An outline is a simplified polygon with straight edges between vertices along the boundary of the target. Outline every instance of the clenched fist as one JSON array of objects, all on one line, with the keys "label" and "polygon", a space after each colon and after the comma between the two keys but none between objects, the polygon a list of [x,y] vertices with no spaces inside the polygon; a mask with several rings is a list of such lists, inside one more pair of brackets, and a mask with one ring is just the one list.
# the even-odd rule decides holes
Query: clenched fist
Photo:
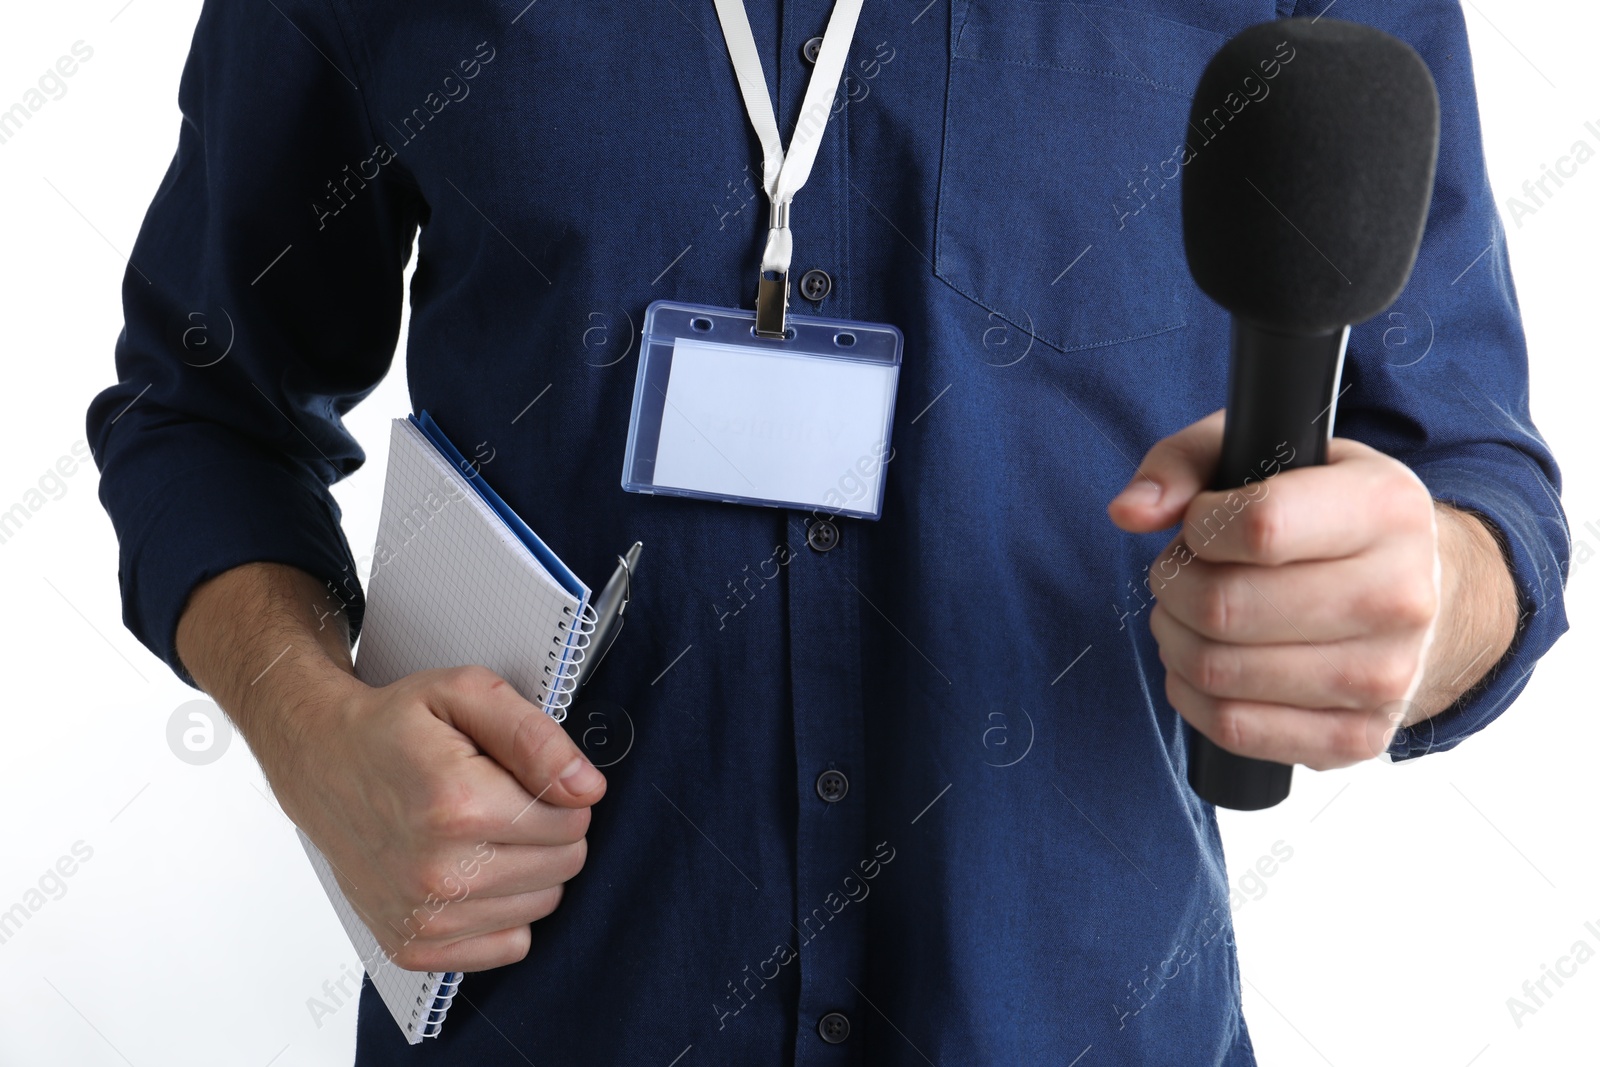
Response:
[{"label": "clenched fist", "polygon": [[514,962],[527,954],[531,923],[550,914],[585,861],[589,808],[604,793],[605,779],[580,752],[562,728],[487,668],[469,667],[416,673],[383,688],[369,688],[353,678],[330,686],[324,711],[306,724],[294,773],[267,771],[285,811],[326,854],[348,899],[395,963],[408,970],[474,971]]},{"label": "clenched fist", "polygon": [[1182,522],[1177,535],[1149,569],[1149,587],[1157,602],[1148,620],[1167,671],[1166,693],[1173,707],[1210,741],[1235,754],[1326,770],[1381,755],[1396,730],[1443,711],[1493,667],[1510,645],[1518,612],[1514,588],[1498,544],[1482,519],[1435,502],[1417,476],[1401,463],[1354,440],[1332,439],[1326,466],[1290,470],[1235,491],[1207,491],[1221,447],[1224,414],[1219,411],[1155,445],[1109,510],[1113,522],[1132,533],[1156,532]]}]

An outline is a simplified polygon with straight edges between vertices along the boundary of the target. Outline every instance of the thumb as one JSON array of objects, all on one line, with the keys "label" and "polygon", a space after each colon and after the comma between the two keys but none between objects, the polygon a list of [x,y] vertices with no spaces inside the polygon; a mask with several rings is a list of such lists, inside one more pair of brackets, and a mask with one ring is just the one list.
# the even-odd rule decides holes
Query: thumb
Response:
[{"label": "thumb", "polygon": [[1191,499],[1206,489],[1215,470],[1221,448],[1225,411],[1219,410],[1159,442],[1146,454],[1132,480],[1108,506],[1108,514],[1118,527],[1131,533],[1147,533],[1167,528],[1180,522]]},{"label": "thumb", "polygon": [[552,804],[569,807],[588,807],[600,799],[605,789],[605,778],[575,745],[563,728],[540,708],[521,697],[509,683],[484,667],[470,667],[444,672],[433,692],[430,705],[439,717],[470,737],[477,746],[514,776],[529,793]]}]

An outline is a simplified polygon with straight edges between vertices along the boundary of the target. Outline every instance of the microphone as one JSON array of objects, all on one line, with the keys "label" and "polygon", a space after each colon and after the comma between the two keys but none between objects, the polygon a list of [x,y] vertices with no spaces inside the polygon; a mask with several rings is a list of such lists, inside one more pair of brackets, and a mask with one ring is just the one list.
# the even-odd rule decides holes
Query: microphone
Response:
[{"label": "microphone", "polygon": [[[1225,44],[1204,70],[1193,98],[1181,189],[1184,241],[1189,268],[1200,289],[1232,314],[1232,350],[1224,439],[1212,490],[1238,489],[1285,469],[1324,464],[1349,328],[1387,309],[1403,289],[1415,262],[1430,202],[1438,144],[1439,108],[1435,85],[1422,59],[1408,45],[1372,27],[1334,20],[1294,18],[1250,26]],[[1198,796],[1222,807],[1256,811],[1279,803],[1289,793],[1292,766],[1234,755],[1191,728],[1188,779]]]}]

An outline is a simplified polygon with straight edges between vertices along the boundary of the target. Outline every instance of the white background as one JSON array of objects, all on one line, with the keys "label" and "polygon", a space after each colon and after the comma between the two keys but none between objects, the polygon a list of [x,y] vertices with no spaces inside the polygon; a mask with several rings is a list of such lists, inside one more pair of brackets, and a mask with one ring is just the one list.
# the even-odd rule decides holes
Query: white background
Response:
[{"label": "white background", "polygon": [[[296,841],[240,739],[210,766],[188,766],[169,751],[165,726],[177,706],[196,697],[120,628],[112,528],[98,505],[92,464],[0,548],[5,735],[0,751],[0,806],[7,815],[0,858],[0,910],[11,907],[79,840],[94,854],[0,951],[0,1064],[288,1066],[348,1064],[353,1043],[352,1007],[315,1026],[305,1003],[354,959]],[[1600,864],[1591,815],[1600,705],[1592,679],[1600,597],[1600,561],[1573,567],[1567,603],[1573,626],[1502,723],[1457,751],[1399,767],[1378,764],[1324,775],[1299,771],[1291,800],[1270,812],[1223,817],[1234,879],[1281,840],[1294,856],[1251,890],[1236,914],[1248,1018],[1263,1065],[1448,1067],[1595,1064],[1600,959],[1587,964],[1518,1028],[1505,1003],[1581,938],[1600,950]],[[177,141],[176,91],[199,0],[88,0],[9,5],[0,47],[0,107],[8,107],[78,39],[95,55],[0,153],[4,254],[0,258],[0,330],[6,357],[4,428],[0,433],[0,510],[11,507],[81,438],[88,399],[111,380],[124,259]],[[1574,539],[1600,553],[1600,479],[1594,459],[1596,249],[1600,247],[1600,160],[1592,161],[1519,228],[1503,208],[1532,353],[1534,416],[1562,462]],[[1591,60],[1600,14],[1591,3],[1468,2],[1491,175],[1501,203],[1581,137],[1600,148],[1600,71]],[[373,455],[367,467],[338,489],[352,546],[373,542],[388,418],[409,409],[398,372],[348,421]]]}]

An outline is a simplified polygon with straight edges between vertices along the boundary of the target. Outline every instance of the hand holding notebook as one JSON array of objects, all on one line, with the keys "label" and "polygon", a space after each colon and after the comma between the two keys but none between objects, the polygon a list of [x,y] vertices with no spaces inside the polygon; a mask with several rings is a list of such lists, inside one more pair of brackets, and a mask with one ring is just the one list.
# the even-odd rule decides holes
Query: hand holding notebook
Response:
[{"label": "hand holding notebook", "polygon": [[302,832],[301,841],[372,981],[411,1044],[436,1034],[461,972],[512,963],[527,951],[529,923],[554,909],[561,887],[582,865],[588,806],[603,793],[603,780],[559,726],[591,628],[587,589],[501,501],[426,417],[395,422],[367,614],[355,667],[362,684],[352,706],[341,709],[339,729],[361,731],[361,744],[340,744],[344,766],[323,766],[317,805],[297,804],[294,814],[330,851],[326,858]]}]

